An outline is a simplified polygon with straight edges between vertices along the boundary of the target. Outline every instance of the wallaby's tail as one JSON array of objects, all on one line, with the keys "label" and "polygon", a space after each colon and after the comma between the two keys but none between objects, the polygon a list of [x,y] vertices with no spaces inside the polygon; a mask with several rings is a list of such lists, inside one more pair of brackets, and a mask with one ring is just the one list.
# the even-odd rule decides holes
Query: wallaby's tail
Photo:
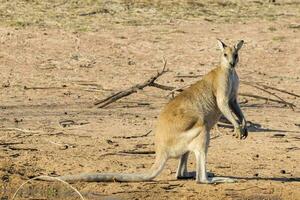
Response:
[{"label": "wallaby's tail", "polygon": [[57,178],[67,182],[110,182],[114,181],[125,182],[133,182],[148,181],[154,179],[163,169],[167,160],[166,156],[157,155],[155,162],[148,173],[135,173],[131,174],[121,173],[86,173],[75,175],[69,175],[57,177]]}]

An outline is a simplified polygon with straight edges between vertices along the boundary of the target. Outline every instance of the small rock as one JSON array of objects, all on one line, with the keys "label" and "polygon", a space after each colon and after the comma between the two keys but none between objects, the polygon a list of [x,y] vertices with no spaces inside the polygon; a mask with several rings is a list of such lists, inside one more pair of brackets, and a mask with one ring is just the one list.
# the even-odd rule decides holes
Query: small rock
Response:
[{"label": "small rock", "polygon": [[111,140],[107,139],[106,142],[111,145],[111,144],[115,143]]},{"label": "small rock", "polygon": [[286,171],[284,170],[280,170],[281,175],[282,174],[286,174]]},{"label": "small rock", "polygon": [[128,65],[135,65],[135,62],[131,60],[129,60],[128,63]]},{"label": "small rock", "polygon": [[61,150],[65,150],[69,148],[69,145],[66,144],[64,145],[58,148]]},{"label": "small rock", "polygon": [[9,182],[9,175],[3,175],[1,179],[3,182]]},{"label": "small rock", "polygon": [[16,123],[22,122],[23,120],[24,119],[19,119],[15,118],[14,121]]},{"label": "small rock", "polygon": [[138,170],[140,168],[145,168],[145,165],[143,164],[139,164],[136,166]]}]

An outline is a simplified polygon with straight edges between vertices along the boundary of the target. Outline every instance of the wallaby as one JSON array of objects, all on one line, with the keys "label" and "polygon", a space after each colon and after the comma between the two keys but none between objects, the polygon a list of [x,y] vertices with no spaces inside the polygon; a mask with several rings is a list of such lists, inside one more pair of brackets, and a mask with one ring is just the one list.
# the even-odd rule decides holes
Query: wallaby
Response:
[{"label": "wallaby", "polygon": [[[206,166],[206,161],[211,129],[217,122],[222,114],[233,124],[236,136],[241,139],[245,139],[248,134],[246,126],[246,120],[239,106],[237,99],[239,80],[235,68],[239,60],[238,53],[244,42],[243,40],[239,41],[233,48],[226,45],[220,40],[217,41],[222,52],[220,65],[208,73],[200,80],[182,92],[167,104],[160,114],[155,134],[156,160],[149,172],[138,174],[112,173],[90,173],[75,175],[60,176],[59,179],[70,182],[81,181],[91,182],[110,181],[146,181],[154,179],[163,169],[166,162],[169,158],[180,158],[180,160],[176,175],[179,178],[189,177],[187,170],[187,161],[189,152],[194,152],[196,159],[196,181],[199,183],[233,182],[233,179],[221,177],[208,177]],[[234,114],[235,114],[238,120],[235,119]]]}]

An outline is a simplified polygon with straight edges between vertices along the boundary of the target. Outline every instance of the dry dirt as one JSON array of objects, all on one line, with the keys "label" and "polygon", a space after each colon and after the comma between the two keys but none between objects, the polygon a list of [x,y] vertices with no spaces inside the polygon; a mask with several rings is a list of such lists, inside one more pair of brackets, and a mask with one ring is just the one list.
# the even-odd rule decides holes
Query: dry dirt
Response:
[{"label": "dry dirt", "polygon": [[[160,110],[169,100],[168,91],[149,87],[101,109],[94,106],[94,102],[118,91],[144,81],[163,67],[163,56],[170,71],[159,78],[157,83],[178,87],[195,82],[218,63],[219,52],[216,42],[217,37],[231,44],[242,38],[246,42],[240,54],[240,64],[237,70],[242,81],[267,85],[300,95],[300,0],[270,2],[266,1],[181,1],[74,1],[40,1],[36,0],[18,1],[0,1],[0,156],[0,200],[10,199],[20,185],[30,178],[40,175],[52,175],[73,174],[81,172],[143,172],[151,166],[154,160],[154,154],[137,155],[113,154],[122,151],[153,151],[153,132],[145,137],[125,138],[131,136],[141,136],[153,129]],[[209,148],[208,169],[218,175],[238,178],[238,183],[212,185],[198,184],[193,180],[176,180],[175,175],[178,160],[170,160],[162,174],[152,182],[136,183],[81,183],[71,184],[87,199],[261,199],[300,199],[300,98],[281,92],[268,89],[269,93],[242,83],[239,92],[279,99],[274,94],[295,105],[294,110],[280,103],[241,96],[242,108],[248,120],[252,122],[249,137],[243,141],[233,138],[230,127],[212,131],[213,139]],[[19,191],[15,199],[81,199],[67,186],[59,182],[50,183],[32,180]],[[189,160],[189,170],[194,170],[195,161],[192,155]]]}]

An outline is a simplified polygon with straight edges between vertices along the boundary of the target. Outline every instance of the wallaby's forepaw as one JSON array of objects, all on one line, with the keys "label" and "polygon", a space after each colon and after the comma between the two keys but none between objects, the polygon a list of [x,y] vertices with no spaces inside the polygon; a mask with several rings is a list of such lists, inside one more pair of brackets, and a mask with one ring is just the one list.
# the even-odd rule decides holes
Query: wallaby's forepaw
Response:
[{"label": "wallaby's forepaw", "polygon": [[248,133],[247,126],[239,126],[236,130],[235,128],[234,136],[237,138],[243,140],[241,139],[246,139],[248,135]]}]

